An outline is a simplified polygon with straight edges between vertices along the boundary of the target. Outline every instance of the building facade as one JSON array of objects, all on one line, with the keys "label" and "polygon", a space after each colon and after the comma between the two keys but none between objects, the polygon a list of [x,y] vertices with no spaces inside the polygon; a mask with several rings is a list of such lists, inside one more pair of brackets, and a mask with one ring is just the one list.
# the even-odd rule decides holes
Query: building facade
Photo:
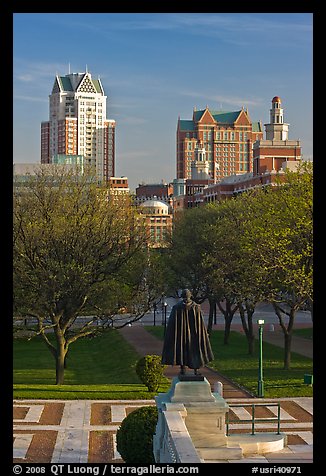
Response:
[{"label": "building facade", "polygon": [[299,140],[288,140],[289,124],[284,123],[284,112],[281,106],[282,102],[279,96],[275,96],[272,100],[272,107],[270,110],[270,123],[264,125],[265,127],[266,140],[257,140],[253,145],[253,174],[257,175],[268,172],[281,170],[283,163],[290,162],[296,162],[301,160],[301,146]]},{"label": "building facade", "polygon": [[173,188],[172,184],[164,183],[155,183],[147,184],[143,183],[138,186],[135,191],[136,193],[135,200],[135,204],[138,205],[150,199],[162,201],[168,205],[170,205],[172,201],[173,192]]},{"label": "building facade", "polygon": [[194,109],[192,120],[182,120],[178,118],[176,144],[177,179],[196,179],[193,175],[193,164],[197,162],[196,170],[201,179],[211,179],[216,183],[224,177],[234,174],[246,173],[253,170],[253,155],[252,144],[263,137],[261,122],[252,122],[249,116],[248,110],[242,109],[234,112],[214,111],[207,107],[203,110]]},{"label": "building facade", "polygon": [[[199,174],[203,169],[203,158],[199,157],[190,164],[191,173],[189,178],[184,179],[178,178],[174,180],[174,197],[173,202],[174,212],[231,197],[252,188],[273,185],[285,179],[285,169],[295,170],[301,159],[301,145],[299,140],[288,140],[289,124],[284,123],[284,113],[279,96],[275,96],[272,100],[272,107],[270,111],[270,123],[264,124],[266,139],[260,133],[258,137],[252,144],[252,170],[245,172],[241,170],[223,177],[218,180],[203,180]],[[183,142],[192,140],[187,135]]]},{"label": "building facade", "polygon": [[89,72],[83,73],[72,73],[65,76],[56,76],[49,100],[49,120],[41,123],[41,163],[52,163],[55,156],[60,155],[76,155],[84,157],[84,166],[91,166],[95,171],[99,181],[108,181],[109,177],[114,176],[115,164],[115,121],[106,118],[106,103],[107,97],[104,92],[100,79],[93,79]]},{"label": "building facade", "polygon": [[172,214],[169,206],[162,201],[153,199],[154,200],[146,200],[139,205],[139,210],[144,219],[147,230],[147,234],[148,246],[152,248],[163,248],[168,246],[170,236],[172,232]]}]

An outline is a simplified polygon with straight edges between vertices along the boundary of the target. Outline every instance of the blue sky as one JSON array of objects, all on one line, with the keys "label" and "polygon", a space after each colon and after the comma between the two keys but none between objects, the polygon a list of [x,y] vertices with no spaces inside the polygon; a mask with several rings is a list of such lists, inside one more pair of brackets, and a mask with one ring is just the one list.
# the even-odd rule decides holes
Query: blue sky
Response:
[{"label": "blue sky", "polygon": [[69,62],[71,72],[85,72],[86,66],[94,78],[100,77],[107,97],[107,118],[116,120],[116,175],[128,176],[130,186],[134,191],[140,182],[150,183],[173,180],[176,175],[176,130],[178,117],[191,120],[194,107],[235,111],[247,106],[252,121],[268,122],[272,98],[277,94],[282,100],[285,122],[289,123],[289,139],[301,139],[303,156],[313,157],[313,45],[313,13],[184,13],[14,13],[13,18],[13,67],[14,95],[13,102],[14,162],[40,162],[40,122],[48,119],[48,98],[54,82],[55,74],[68,75]]}]

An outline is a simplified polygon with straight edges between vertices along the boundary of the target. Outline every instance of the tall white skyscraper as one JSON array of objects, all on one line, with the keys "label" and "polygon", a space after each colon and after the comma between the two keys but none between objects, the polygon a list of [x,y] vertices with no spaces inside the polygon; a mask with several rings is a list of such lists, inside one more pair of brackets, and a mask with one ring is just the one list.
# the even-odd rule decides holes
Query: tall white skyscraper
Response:
[{"label": "tall white skyscraper", "polygon": [[93,79],[89,72],[83,73],[73,73],[63,76],[56,75],[52,91],[49,97],[49,120],[41,123],[41,163],[53,163],[55,157],[74,156],[83,156],[84,164],[93,166],[100,181],[109,179],[115,173],[115,121],[106,118],[106,103],[107,97],[104,92],[100,79]]}]

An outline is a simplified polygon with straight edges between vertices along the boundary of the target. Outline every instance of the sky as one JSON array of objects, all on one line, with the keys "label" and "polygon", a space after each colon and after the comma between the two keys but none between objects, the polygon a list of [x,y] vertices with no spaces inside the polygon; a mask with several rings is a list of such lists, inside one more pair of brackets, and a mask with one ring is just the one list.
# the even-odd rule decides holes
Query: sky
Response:
[{"label": "sky", "polygon": [[107,118],[116,120],[116,176],[127,176],[132,191],[141,183],[171,182],[176,176],[176,132],[178,119],[192,119],[193,108],[232,111],[247,107],[251,120],[268,124],[272,97],[280,96],[284,110],[284,122],[289,123],[289,139],[301,141],[303,158],[311,159],[313,155],[313,13],[194,13],[13,13],[13,163],[40,162],[40,123],[49,119],[49,98],[56,74],[63,76],[69,73],[89,71],[94,79],[100,77],[107,99]]}]

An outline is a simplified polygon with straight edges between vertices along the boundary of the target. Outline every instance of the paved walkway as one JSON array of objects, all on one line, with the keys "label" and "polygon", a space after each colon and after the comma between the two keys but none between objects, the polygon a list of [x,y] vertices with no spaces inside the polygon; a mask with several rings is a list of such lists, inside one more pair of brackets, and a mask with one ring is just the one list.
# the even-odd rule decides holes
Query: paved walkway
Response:
[{"label": "paved walkway", "polygon": [[[154,400],[103,400],[99,401],[95,400],[66,401],[62,400],[15,400],[13,412],[13,434],[14,438],[13,449],[13,460],[14,464],[37,463],[78,463],[82,464],[93,463],[123,463],[116,445],[116,432],[124,418],[132,411],[141,406],[148,405],[155,405]],[[259,463],[292,464],[311,463],[313,459],[313,411],[312,398],[272,399],[267,403],[281,402],[281,432],[287,434],[288,444],[283,450],[262,455],[251,455],[240,460],[229,460],[225,463]],[[237,429],[251,433],[251,416],[248,407],[240,405],[259,401],[259,399],[248,399],[228,399],[233,422],[230,426],[231,433]],[[264,431],[275,432],[276,423],[256,423],[257,432]],[[265,411],[265,417],[275,417],[275,407],[266,405]],[[248,419],[248,423],[242,423],[243,418]],[[234,403],[240,406],[232,408]]]}]

